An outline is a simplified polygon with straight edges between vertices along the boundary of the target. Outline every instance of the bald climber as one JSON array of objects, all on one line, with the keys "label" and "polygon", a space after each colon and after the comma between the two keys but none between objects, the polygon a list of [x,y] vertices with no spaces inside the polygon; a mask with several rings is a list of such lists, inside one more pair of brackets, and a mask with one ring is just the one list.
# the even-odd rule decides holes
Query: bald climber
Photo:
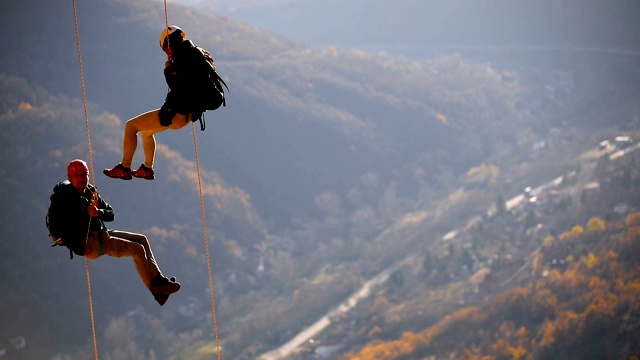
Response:
[{"label": "bald climber", "polygon": [[177,292],[180,288],[180,284],[176,282],[174,277],[169,279],[163,275],[155,259],[146,235],[141,234],[109,229],[105,226],[105,222],[113,221],[115,216],[112,207],[98,194],[97,190],[89,181],[89,170],[86,163],[80,159],[74,159],[67,166],[67,180],[61,182],[54,187],[47,222],[50,234],[56,244],[65,246],[71,251],[71,258],[74,254],[94,260],[104,255],[115,257],[129,257],[133,258],[136,270],[143,283],[151,292],[157,302],[162,306],[167,300],[170,294]]}]

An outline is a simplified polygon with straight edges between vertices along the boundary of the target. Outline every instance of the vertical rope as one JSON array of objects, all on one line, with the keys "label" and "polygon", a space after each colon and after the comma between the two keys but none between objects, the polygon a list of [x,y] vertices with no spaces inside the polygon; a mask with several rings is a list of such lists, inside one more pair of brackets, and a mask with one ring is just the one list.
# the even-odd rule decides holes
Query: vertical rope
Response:
[{"label": "vertical rope", "polygon": [[[204,197],[202,188],[201,173],[197,143],[197,137],[194,123],[192,121],[192,133],[194,145],[195,158],[197,173],[201,212],[203,227],[205,251],[207,263],[208,276],[210,292],[210,298],[212,313],[212,318],[216,345],[217,359],[221,360],[221,349],[220,344],[216,309],[212,270],[210,250],[209,243],[209,239],[206,221],[206,215],[204,201]],[[164,0],[165,22],[165,29],[169,28],[167,0]],[[169,38],[167,35],[167,43],[169,46]]]},{"label": "vertical rope", "polygon": [[94,354],[94,359],[99,360],[97,339],[95,323],[93,303],[92,300],[92,291],[90,274],[89,265],[89,261],[85,256],[85,267],[87,278],[88,295],[90,310],[91,325],[93,342]]},{"label": "vertical rope", "polygon": [[90,132],[88,110],[87,102],[86,97],[86,93],[83,70],[80,41],[79,29],[77,19],[77,15],[76,4],[75,0],[72,0],[73,8],[75,31],[76,38],[77,52],[79,64],[80,78],[83,102],[83,107],[84,111],[86,132],[87,142],[88,148],[90,172],[91,180],[94,186],[96,186],[93,162],[92,146]]},{"label": "vertical rope", "polygon": [[206,222],[204,199],[202,187],[201,175],[195,125],[192,121],[192,134],[194,143],[195,159],[197,172],[201,211],[204,235],[205,251],[207,263],[208,275],[210,291],[210,297],[212,312],[212,317],[215,336],[217,355],[218,360],[221,360],[221,350],[220,345],[216,311],[214,290],[211,260],[209,245],[209,240]]},{"label": "vertical rope", "polygon": [[168,28],[168,13],[167,0],[164,0],[164,4],[165,20],[165,29]]},{"label": "vertical rope", "polygon": [[[168,19],[168,13],[167,0],[164,0],[164,4],[165,20],[165,30],[167,30],[169,26]],[[170,41],[169,36],[166,37],[167,45],[168,47],[170,43],[168,42]],[[169,55],[167,55],[168,60],[169,59]],[[161,46],[164,44],[160,44]]]},{"label": "vertical rope", "polygon": [[[90,171],[90,175],[95,187],[95,179],[93,163],[92,146],[91,141],[86,93],[84,80],[79,31],[76,4],[75,0],[72,0],[77,52],[79,64],[80,78],[82,93],[84,110],[86,133],[89,157]],[[97,337],[96,335],[94,311],[92,299],[92,293],[90,273],[88,260],[85,256],[85,267],[87,279],[89,305],[90,311],[91,325],[94,351],[95,360],[99,360],[98,352]]]}]

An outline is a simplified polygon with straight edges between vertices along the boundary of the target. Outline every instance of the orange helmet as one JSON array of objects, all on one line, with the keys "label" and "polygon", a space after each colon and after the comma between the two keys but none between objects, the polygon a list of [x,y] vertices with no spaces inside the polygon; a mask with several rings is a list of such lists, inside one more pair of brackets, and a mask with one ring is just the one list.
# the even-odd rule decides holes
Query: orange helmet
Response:
[{"label": "orange helmet", "polygon": [[168,36],[172,34],[177,31],[179,31],[183,32],[182,29],[177,26],[173,25],[171,25],[162,31],[160,38],[160,45],[163,49],[164,48],[164,44]]},{"label": "orange helmet", "polygon": [[85,161],[84,161],[80,159],[73,159],[68,165],[68,166],[67,170],[68,174],[75,174],[88,173],[89,171],[88,167]]}]

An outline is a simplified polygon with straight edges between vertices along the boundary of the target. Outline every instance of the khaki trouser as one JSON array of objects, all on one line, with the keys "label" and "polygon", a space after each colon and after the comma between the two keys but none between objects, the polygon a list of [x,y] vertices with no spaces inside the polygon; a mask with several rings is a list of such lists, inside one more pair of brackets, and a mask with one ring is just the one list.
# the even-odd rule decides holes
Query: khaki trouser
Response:
[{"label": "khaki trouser", "polygon": [[127,121],[125,125],[123,145],[123,157],[121,163],[125,168],[130,168],[137,145],[137,133],[140,131],[145,159],[144,165],[149,168],[153,168],[156,146],[154,134],[170,129],[175,130],[179,130],[188,124],[187,115],[176,113],[172,120],[172,123],[168,126],[164,126],[160,125],[159,108],[139,115]]},{"label": "khaki trouser", "polygon": [[142,234],[133,233],[115,230],[107,230],[109,231],[95,232],[91,233],[87,241],[85,248],[85,257],[89,259],[96,259],[102,255],[106,255],[118,258],[125,256],[132,257],[139,276],[147,288],[149,288],[154,277],[162,274],[154,258],[150,245],[146,236]]}]

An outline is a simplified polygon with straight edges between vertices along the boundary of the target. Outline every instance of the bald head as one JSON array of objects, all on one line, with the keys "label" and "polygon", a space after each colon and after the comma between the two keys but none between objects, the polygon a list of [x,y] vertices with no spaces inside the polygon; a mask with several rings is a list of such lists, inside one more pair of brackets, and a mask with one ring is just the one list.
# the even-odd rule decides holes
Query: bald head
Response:
[{"label": "bald head", "polygon": [[68,165],[67,169],[68,179],[72,184],[78,193],[84,193],[88,184],[89,178],[89,170],[87,166],[86,162],[80,159],[73,159]]}]

